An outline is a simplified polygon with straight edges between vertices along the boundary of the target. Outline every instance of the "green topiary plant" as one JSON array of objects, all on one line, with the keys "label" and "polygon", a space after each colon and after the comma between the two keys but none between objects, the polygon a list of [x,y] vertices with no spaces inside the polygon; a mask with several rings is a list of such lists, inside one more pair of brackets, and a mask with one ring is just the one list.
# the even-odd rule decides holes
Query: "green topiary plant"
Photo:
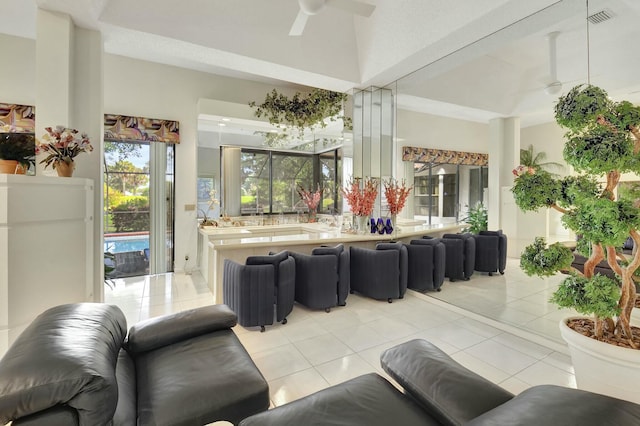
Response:
[{"label": "green topiary plant", "polygon": [[[625,101],[617,103],[610,100],[604,90],[594,86],[581,85],[571,89],[566,96],[560,97],[554,110],[557,123],[568,129],[563,155],[566,162],[575,168],[579,175],[556,179],[544,170],[521,166],[514,170],[516,177],[512,190],[517,204],[522,210],[529,211],[549,207],[564,213],[562,220],[565,226],[582,237],[580,251],[589,255],[582,272],[570,267],[571,253],[567,248],[557,244],[547,247],[543,239],[538,239],[525,250],[521,258],[521,267],[529,275],[548,276],[559,270],[567,271],[571,274],[560,286],[551,300],[560,306],[573,308],[582,313],[594,315],[594,337],[600,340],[623,340],[629,347],[640,349],[640,341],[631,333],[630,316],[636,301],[636,287],[632,278],[640,266],[640,250],[630,259],[624,258],[618,251],[629,235],[640,246],[640,210],[638,201],[624,197],[617,199],[614,195],[622,172],[640,173],[640,108]],[[605,259],[619,279],[611,279],[594,273],[597,264]],[[600,186],[596,181],[599,176],[606,177],[606,183]]]},{"label": "green topiary plant", "polygon": [[559,243],[553,244],[547,247],[545,239],[541,237],[536,237],[534,243],[526,248],[521,255],[520,261],[520,265],[527,275],[552,276],[560,270],[568,270],[571,266],[573,258],[573,254],[569,248]]}]

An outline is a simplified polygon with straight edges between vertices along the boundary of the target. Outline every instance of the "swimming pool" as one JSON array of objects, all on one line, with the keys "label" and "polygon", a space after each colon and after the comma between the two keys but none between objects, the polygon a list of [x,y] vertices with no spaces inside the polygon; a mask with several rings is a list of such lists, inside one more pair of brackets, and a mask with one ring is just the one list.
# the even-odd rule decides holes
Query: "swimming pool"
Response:
[{"label": "swimming pool", "polygon": [[138,236],[134,237],[128,237],[111,237],[105,238],[104,243],[104,252],[118,253],[127,252],[137,251],[141,251],[149,247],[149,237],[142,237]]}]

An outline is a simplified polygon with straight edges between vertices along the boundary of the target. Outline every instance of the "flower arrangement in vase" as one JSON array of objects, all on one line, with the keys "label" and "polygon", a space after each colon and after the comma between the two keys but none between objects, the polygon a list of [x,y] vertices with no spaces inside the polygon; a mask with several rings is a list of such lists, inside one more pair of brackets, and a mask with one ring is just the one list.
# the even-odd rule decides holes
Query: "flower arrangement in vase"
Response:
[{"label": "flower arrangement in vase", "polygon": [[309,223],[316,222],[317,207],[322,199],[323,189],[320,188],[319,185],[315,191],[307,190],[300,185],[297,190],[298,193],[308,209],[309,215]]},{"label": "flower arrangement in vase", "polygon": [[396,215],[403,209],[407,199],[413,188],[412,186],[407,187],[404,179],[400,182],[393,178],[389,178],[391,179],[383,181],[384,187],[384,193],[389,209],[393,229],[397,231]]},{"label": "flower arrangement in vase", "polygon": [[40,163],[45,165],[46,169],[50,164],[57,171],[59,176],[71,176],[75,165],[73,159],[81,153],[94,151],[87,133],[81,133],[76,129],[69,128],[62,126],[56,126],[55,129],[51,127],[45,127],[47,133],[42,136],[41,140],[37,141],[36,148],[36,155],[43,153],[47,155]]},{"label": "flower arrangement in vase", "polygon": [[[346,188],[341,188],[341,192],[349,205],[354,216],[367,218],[372,214],[374,205],[378,194],[378,189],[379,183],[378,179],[366,177],[368,178],[352,178],[349,184]],[[366,223],[362,226],[357,226],[360,228],[367,229]]]},{"label": "flower arrangement in vase", "polygon": [[214,220],[207,217],[207,212],[211,210],[217,205],[220,205],[220,201],[217,197],[217,190],[213,189],[209,193],[209,197],[210,197],[207,209],[207,211],[201,210],[203,214],[203,219],[201,223],[200,222],[200,227],[211,226],[217,227],[218,223]]}]

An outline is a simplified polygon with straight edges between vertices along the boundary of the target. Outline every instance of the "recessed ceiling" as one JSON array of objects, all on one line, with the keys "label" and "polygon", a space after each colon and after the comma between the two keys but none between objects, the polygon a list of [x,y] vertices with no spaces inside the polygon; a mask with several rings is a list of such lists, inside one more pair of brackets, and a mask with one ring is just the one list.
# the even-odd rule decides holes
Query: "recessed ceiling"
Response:
[{"label": "recessed ceiling", "polygon": [[[392,85],[398,92],[398,106],[444,115],[480,121],[502,116],[520,116],[524,126],[548,120],[557,96],[550,96],[543,92],[549,73],[547,33],[557,30],[557,75],[563,90],[587,81],[586,0],[471,0],[452,2],[433,0],[361,0],[376,6],[370,17],[359,16],[334,8],[325,8],[309,19],[301,36],[293,37],[287,35],[299,11],[298,0],[183,0],[179,2],[167,0],[0,0],[0,32],[35,39],[35,19],[37,7],[69,14],[77,25],[102,31],[106,52],[218,74],[277,84],[303,85],[345,92],[358,88]],[[592,83],[602,86],[613,96],[633,100],[640,89],[640,80],[636,75],[640,59],[628,48],[639,36],[640,1],[635,0],[589,0],[590,13],[606,10],[613,18],[590,26],[590,66]]]}]

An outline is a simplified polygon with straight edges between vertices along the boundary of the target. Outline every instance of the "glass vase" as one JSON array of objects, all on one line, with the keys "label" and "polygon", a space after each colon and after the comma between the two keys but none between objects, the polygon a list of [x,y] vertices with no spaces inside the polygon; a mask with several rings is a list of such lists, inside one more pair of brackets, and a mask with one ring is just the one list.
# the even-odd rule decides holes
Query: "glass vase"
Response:
[{"label": "glass vase", "polygon": [[358,234],[367,234],[370,232],[369,219],[368,215],[354,215],[355,222],[354,226]]},{"label": "glass vase", "polygon": [[314,208],[314,209],[309,208],[308,214],[308,218],[307,222],[310,223],[316,223],[317,221],[317,209]]}]

